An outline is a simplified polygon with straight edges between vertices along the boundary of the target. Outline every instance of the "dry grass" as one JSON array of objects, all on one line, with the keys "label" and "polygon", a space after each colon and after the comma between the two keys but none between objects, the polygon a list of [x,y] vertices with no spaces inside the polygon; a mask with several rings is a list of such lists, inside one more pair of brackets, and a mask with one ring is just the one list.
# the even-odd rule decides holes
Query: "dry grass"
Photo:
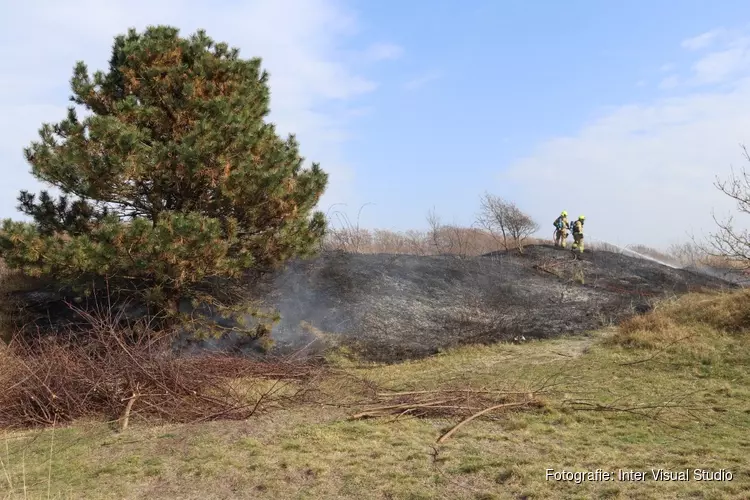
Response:
[{"label": "dry grass", "polygon": [[750,291],[742,290],[737,292],[692,294],[684,296],[659,304],[651,313],[641,316],[636,316],[622,323],[617,333],[608,340],[609,344],[632,348],[667,350],[689,353],[696,357],[716,355],[718,349],[740,347],[750,329]]},{"label": "dry grass", "polygon": [[719,256],[706,256],[699,259],[698,263],[708,266],[723,269],[737,269],[739,270],[748,268],[748,262],[745,260]]},{"label": "dry grass", "polygon": [[[346,356],[332,357],[334,365],[317,387],[319,398],[302,405],[265,413],[245,422],[207,422],[199,425],[135,426],[128,433],[114,434],[101,424],[81,423],[52,431],[8,434],[0,450],[11,498],[31,497],[76,498],[325,498],[495,499],[544,498],[742,499],[750,489],[749,441],[745,433],[750,423],[750,361],[746,318],[748,291],[723,294],[695,294],[658,304],[652,313],[590,336],[455,349],[430,358],[393,365],[361,364]],[[466,424],[442,444],[436,441],[465,418],[465,412],[434,413],[422,417],[383,409],[375,419],[349,419],[380,401],[383,406],[430,404],[462,391],[466,393],[535,394],[540,406],[485,415]],[[573,483],[545,480],[546,468],[574,471],[645,470],[647,480]],[[650,479],[651,469],[730,471],[733,481],[655,481]],[[484,405],[491,402],[475,398],[470,404]],[[691,341],[673,343],[683,336]]]},{"label": "dry grass", "polygon": [[[412,499],[625,498],[662,499],[691,498],[745,498],[750,484],[747,436],[750,377],[748,350],[738,351],[729,364],[720,358],[714,364],[674,368],[679,356],[630,365],[650,352],[605,344],[617,329],[586,338],[576,337],[523,344],[465,347],[425,360],[388,366],[376,365],[343,368],[320,386],[337,405],[309,405],[266,413],[248,421],[153,427],[137,425],[127,433],[116,434],[96,423],[81,423],[53,432],[8,434],[0,448],[13,498],[24,497],[23,483],[30,498],[45,497],[49,488],[53,498],[408,498]],[[363,420],[347,420],[375,386],[394,392],[463,389],[508,391],[532,389],[546,383],[543,409],[505,412],[493,419],[476,419],[463,427],[445,443],[436,444],[436,439],[457,423],[462,417],[414,418],[407,415]],[[585,482],[579,485],[545,480],[545,468],[585,471],[664,468],[672,471],[697,468],[732,471],[732,482]]]}]

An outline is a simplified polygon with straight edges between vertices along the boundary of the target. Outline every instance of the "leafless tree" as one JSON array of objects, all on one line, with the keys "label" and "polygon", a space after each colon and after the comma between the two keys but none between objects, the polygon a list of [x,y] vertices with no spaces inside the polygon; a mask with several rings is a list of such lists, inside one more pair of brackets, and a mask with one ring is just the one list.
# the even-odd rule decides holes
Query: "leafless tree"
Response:
[{"label": "leafless tree", "polygon": [[[717,233],[711,234],[708,241],[710,248],[704,250],[712,256],[721,256],[740,264],[745,268],[750,268],[750,234],[747,230],[736,228],[732,215],[723,221],[719,221],[714,214],[713,218],[719,229]],[[718,178],[714,184],[723,193],[736,201],[738,212],[750,215],[750,175],[743,166],[739,174],[735,173],[734,168],[728,179],[724,181]],[[746,147],[742,145],[743,155],[750,162],[750,155]]]},{"label": "leafless tree", "polygon": [[450,253],[459,257],[464,258],[468,256],[470,252],[470,234],[467,229],[456,225],[449,225],[444,227],[443,233],[448,243]]},{"label": "leafless tree", "polygon": [[523,253],[523,245],[527,238],[539,230],[539,225],[527,214],[523,212],[516,206],[513,203],[509,211],[508,222],[509,233],[518,246],[519,252]]},{"label": "leafless tree", "polygon": [[[345,204],[335,204],[330,207],[327,216],[329,223],[329,227],[326,236],[323,241],[323,248],[332,249],[339,249],[349,252],[358,253],[363,248],[371,244],[373,236],[369,230],[360,227],[360,222],[361,214],[364,208],[369,205],[375,205],[372,203],[366,203],[360,207],[357,216],[356,222],[352,223],[347,214],[339,210],[334,211],[332,215],[330,213],[333,206]],[[338,227],[334,227],[333,220],[334,216],[338,223]]]},{"label": "leafless tree", "polygon": [[440,218],[437,214],[434,207],[428,212],[427,221],[429,228],[429,237],[432,244],[435,248],[435,253],[440,255],[443,246],[441,241],[442,225]]},{"label": "leafless tree", "polygon": [[490,233],[497,240],[499,231],[502,238],[502,243],[505,250],[509,249],[507,238],[508,234],[506,222],[506,202],[500,198],[485,192],[480,199],[480,212],[477,218],[477,224]]},{"label": "leafless tree", "polygon": [[522,211],[516,204],[486,192],[482,197],[480,213],[477,219],[477,223],[493,235],[501,234],[504,249],[508,250],[510,244],[514,244],[522,254],[524,244],[528,237],[539,229],[538,224],[527,214]]},{"label": "leafless tree", "polygon": [[422,232],[414,230],[407,230],[405,233],[405,238],[407,243],[407,247],[408,251],[417,255],[425,255],[427,250],[425,243],[428,237]]}]

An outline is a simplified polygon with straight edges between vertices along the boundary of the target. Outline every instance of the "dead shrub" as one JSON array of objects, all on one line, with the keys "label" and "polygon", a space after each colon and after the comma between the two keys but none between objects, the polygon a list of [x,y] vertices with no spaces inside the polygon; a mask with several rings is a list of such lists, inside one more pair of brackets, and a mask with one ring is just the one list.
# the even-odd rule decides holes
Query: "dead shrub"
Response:
[{"label": "dead shrub", "polygon": [[[121,428],[126,428],[131,416],[180,423],[219,419],[246,419],[272,401],[276,404],[303,396],[305,384],[293,384],[292,380],[308,380],[318,370],[314,366],[284,359],[261,361],[221,354],[189,357],[181,357],[171,351],[170,335],[151,332],[145,322],[128,327],[108,326],[100,321],[85,332],[71,332],[54,336],[15,336],[3,355],[0,372],[0,428],[26,428],[68,423],[85,417],[102,418],[119,422]],[[258,379],[272,379],[272,384]]]},{"label": "dead shrub", "polygon": [[747,262],[737,258],[726,256],[709,255],[701,258],[693,263],[695,263],[717,269],[736,270],[743,270],[747,269]]}]

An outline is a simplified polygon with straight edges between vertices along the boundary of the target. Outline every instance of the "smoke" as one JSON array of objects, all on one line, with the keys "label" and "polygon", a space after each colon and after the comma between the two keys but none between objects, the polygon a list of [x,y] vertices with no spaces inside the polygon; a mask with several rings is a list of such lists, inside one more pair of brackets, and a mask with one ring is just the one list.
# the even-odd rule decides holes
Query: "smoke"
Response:
[{"label": "smoke", "polygon": [[249,313],[244,315],[241,321],[231,319],[214,310],[204,308],[198,313],[228,329],[234,328],[253,329],[262,322],[272,328],[266,338],[256,339],[242,333],[227,333],[218,338],[195,339],[194,332],[184,331],[176,348],[184,353],[193,354],[221,351],[255,355],[263,353],[286,354],[303,349],[307,355],[315,354],[341,336],[346,334],[357,321],[356,306],[360,293],[366,294],[368,278],[357,273],[356,267],[350,265],[346,257],[341,257],[331,266],[327,259],[291,260],[282,270],[260,278],[252,284],[248,299],[253,305],[252,310],[259,310],[269,316],[275,315],[280,317],[278,321],[272,322],[260,316]]},{"label": "smoke", "polygon": [[[255,285],[252,299],[268,311],[276,311],[281,316],[269,333],[274,346],[268,350],[261,341],[233,334],[192,344],[187,351],[226,350],[254,355],[259,353],[313,355],[335,345],[345,345],[354,349],[365,359],[390,362],[431,355],[443,349],[469,343],[489,343],[520,338],[544,338],[596,329],[630,315],[634,307],[645,307],[653,298],[696,290],[731,288],[738,281],[711,269],[700,272],[669,267],[650,260],[619,253],[597,251],[573,258],[570,252],[547,246],[527,246],[522,256],[515,252],[501,252],[483,257],[428,256],[326,252],[315,258],[291,261],[282,269],[265,277]],[[247,323],[253,325],[257,318],[247,316]]]}]

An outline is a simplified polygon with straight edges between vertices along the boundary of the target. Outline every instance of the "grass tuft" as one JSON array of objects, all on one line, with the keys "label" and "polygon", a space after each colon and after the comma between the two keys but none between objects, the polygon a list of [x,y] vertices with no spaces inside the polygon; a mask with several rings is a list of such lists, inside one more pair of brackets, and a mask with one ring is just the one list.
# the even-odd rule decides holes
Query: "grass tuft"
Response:
[{"label": "grass tuft", "polygon": [[737,355],[742,356],[747,334],[750,330],[750,291],[743,290],[735,292],[690,294],[659,304],[650,312],[641,316],[635,316],[623,322],[615,333],[604,342],[605,345],[630,349],[653,350],[684,357],[683,362],[698,362],[712,364],[720,358],[733,361]]}]

